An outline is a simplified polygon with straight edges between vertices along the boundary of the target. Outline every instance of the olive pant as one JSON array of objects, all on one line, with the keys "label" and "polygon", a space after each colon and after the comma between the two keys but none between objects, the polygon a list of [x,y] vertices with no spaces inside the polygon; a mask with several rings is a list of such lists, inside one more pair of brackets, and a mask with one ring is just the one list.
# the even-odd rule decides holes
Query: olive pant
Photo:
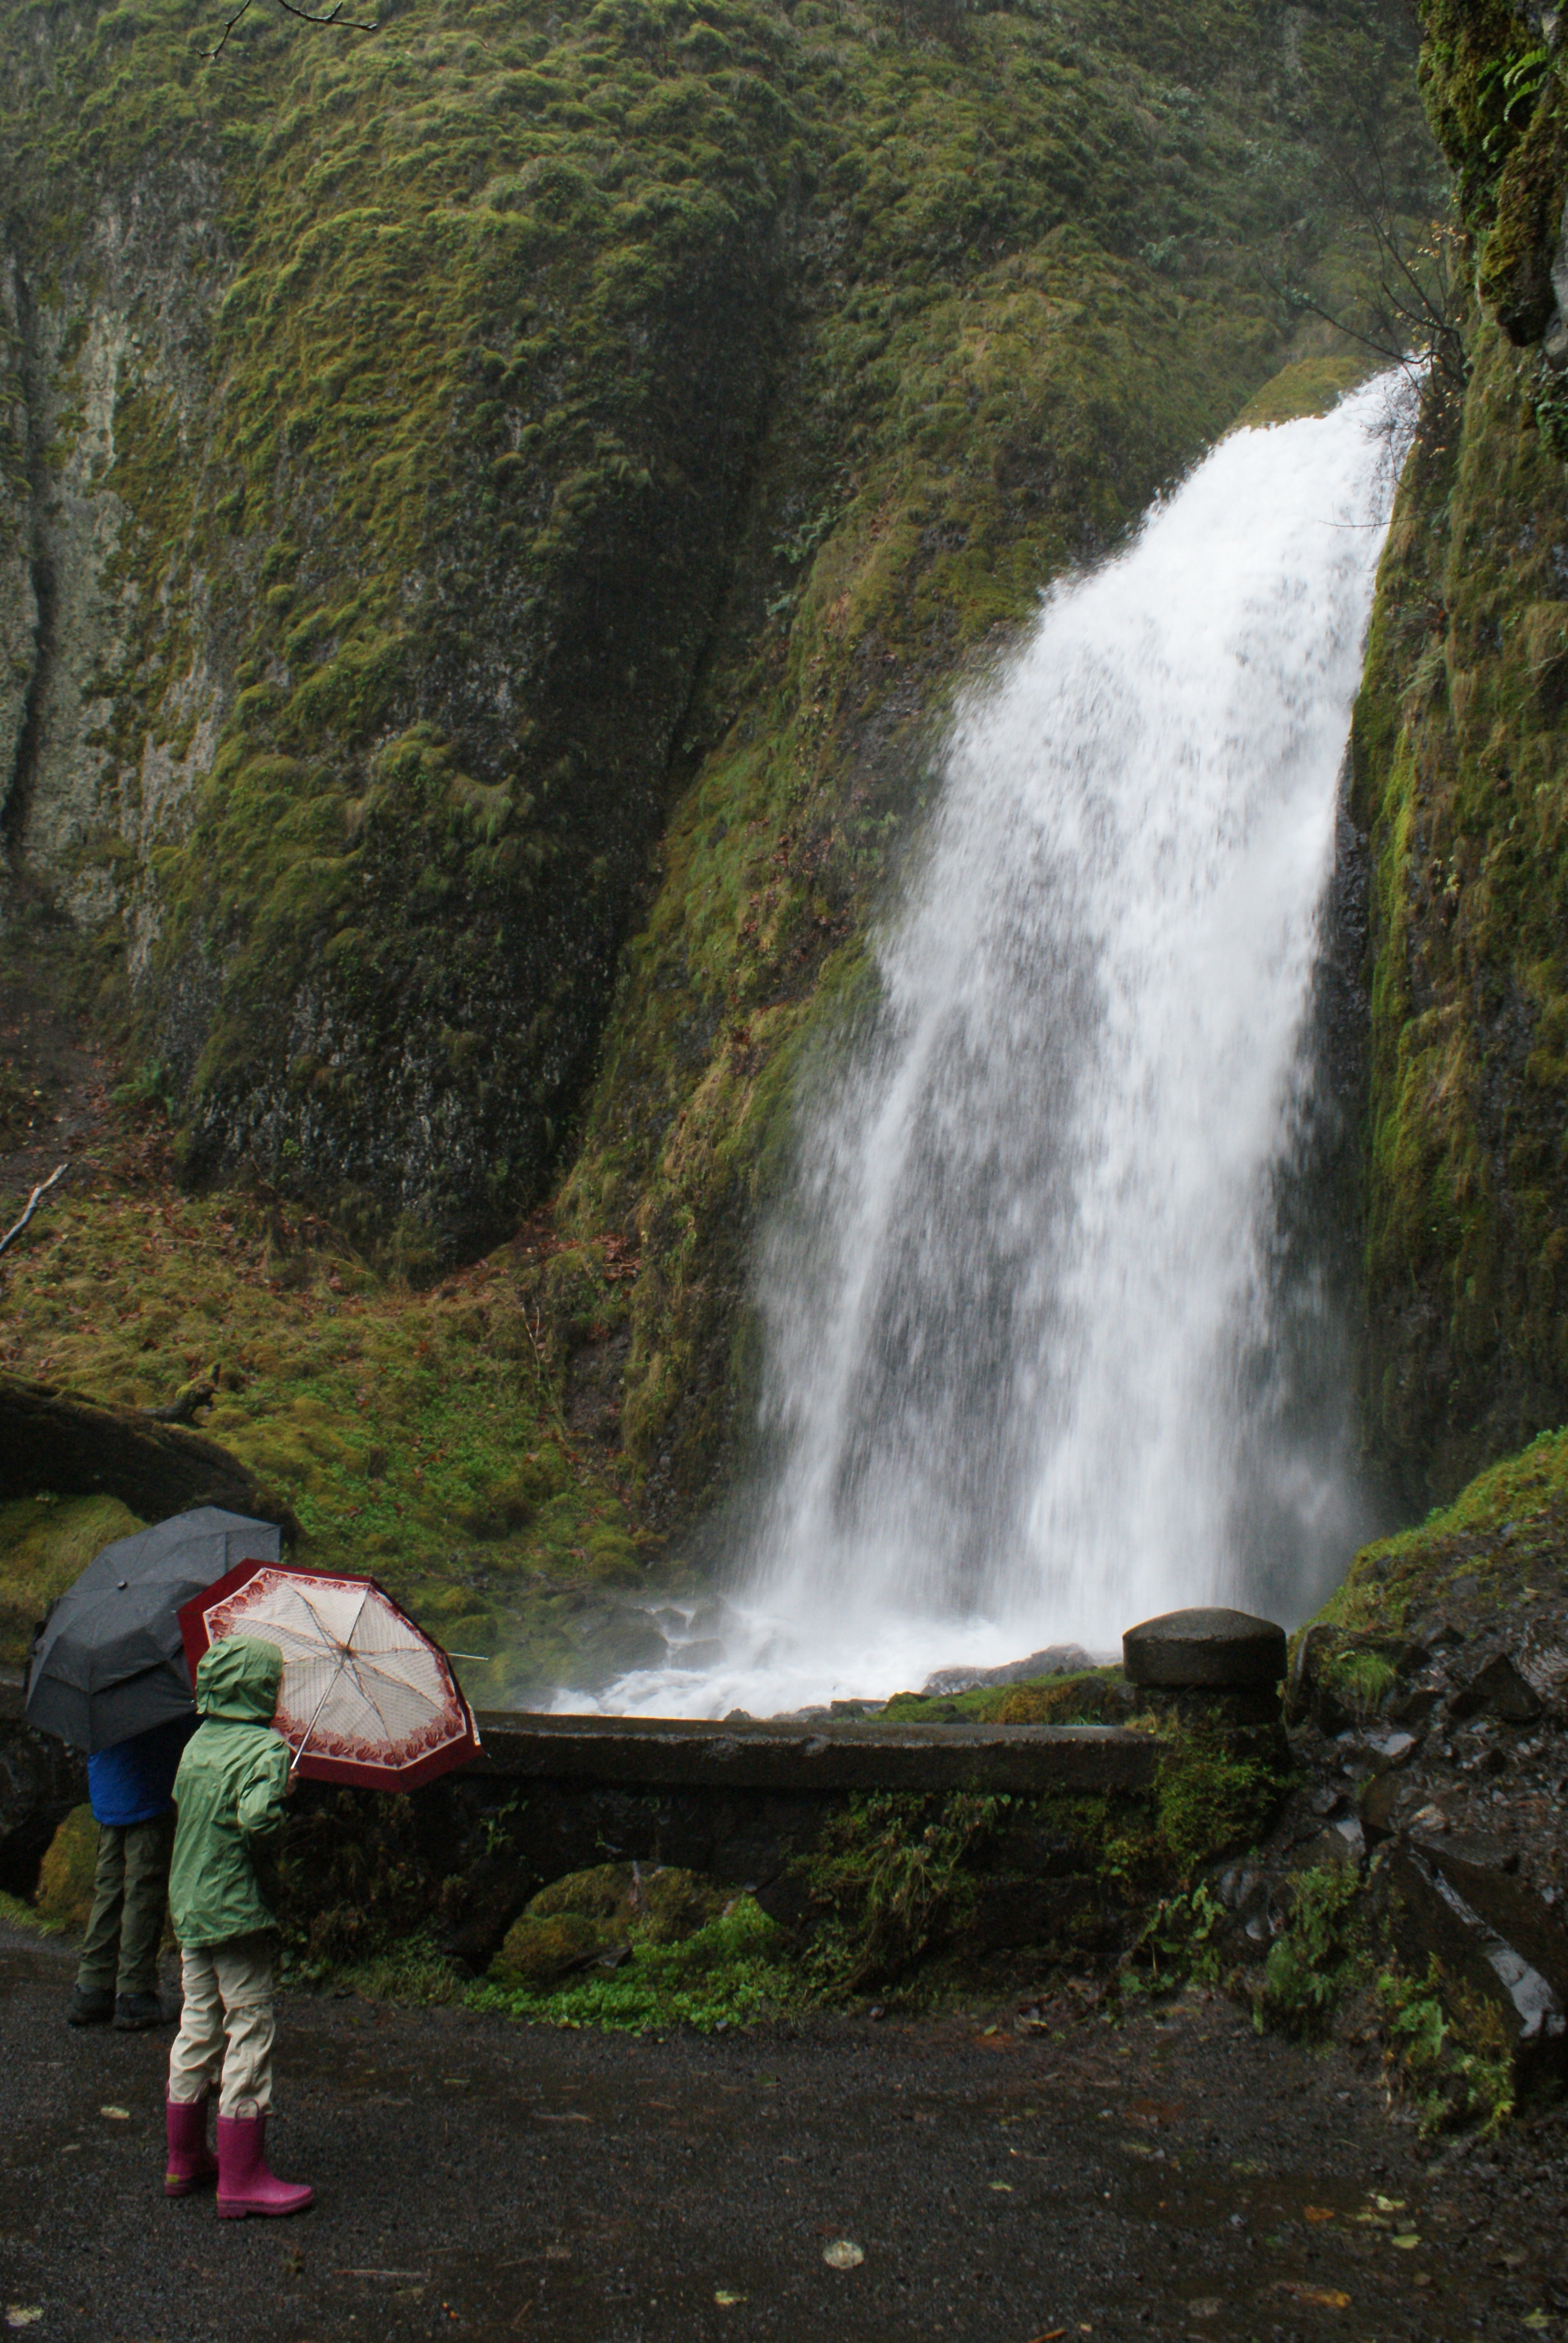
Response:
[{"label": "olive pant", "polygon": [[157,1951],[166,1910],[168,1876],[176,1817],[173,1813],[126,1827],[101,1825],[92,1909],[81,1952],[76,1982],[81,1992],[116,1991],[122,1996],[156,1993],[157,1986]]},{"label": "olive pant", "polygon": [[200,2099],[222,2080],[218,2113],[226,2117],[267,2114],[271,2101],[271,2061],[275,2033],[273,2000],[273,1939],[269,1934],[256,1933],[199,1947],[186,1947],[183,1954],[184,2006],[180,2027],[171,2051],[167,2091],[169,2101],[187,2104]]}]

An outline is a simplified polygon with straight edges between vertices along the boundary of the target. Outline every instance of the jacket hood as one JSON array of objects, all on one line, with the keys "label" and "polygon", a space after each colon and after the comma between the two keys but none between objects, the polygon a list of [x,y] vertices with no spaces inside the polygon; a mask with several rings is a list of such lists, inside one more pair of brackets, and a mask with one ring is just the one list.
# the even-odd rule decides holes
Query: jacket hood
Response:
[{"label": "jacket hood", "polygon": [[232,1635],[212,1645],[198,1663],[195,1684],[196,1710],[206,1718],[270,1724],[275,1711],[283,1667],[282,1651],[271,1642],[247,1635]]}]

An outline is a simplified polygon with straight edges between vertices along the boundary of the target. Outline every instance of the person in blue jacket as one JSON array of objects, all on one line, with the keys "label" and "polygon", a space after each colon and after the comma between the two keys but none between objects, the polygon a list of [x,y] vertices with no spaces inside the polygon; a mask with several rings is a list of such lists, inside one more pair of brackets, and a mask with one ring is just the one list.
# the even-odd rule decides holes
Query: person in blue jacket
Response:
[{"label": "person in blue jacket", "polygon": [[111,2022],[119,2030],[137,2030],[167,2022],[157,1990],[157,1954],[166,1906],[168,1875],[176,1819],[171,1792],[182,1752],[199,1723],[194,1710],[88,1756],[88,1794],[100,1835],[93,1904],[67,2017],[75,2026]]}]

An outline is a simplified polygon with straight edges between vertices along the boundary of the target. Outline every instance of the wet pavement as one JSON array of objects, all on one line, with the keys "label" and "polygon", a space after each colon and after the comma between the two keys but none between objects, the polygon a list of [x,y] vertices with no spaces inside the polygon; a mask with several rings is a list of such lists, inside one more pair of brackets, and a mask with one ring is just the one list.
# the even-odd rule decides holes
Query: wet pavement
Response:
[{"label": "wet pavement", "polygon": [[1568,2120],[1550,2117],[1490,2147],[1425,2156],[1410,2124],[1391,2117],[1374,2074],[1255,2033],[1244,2010],[1197,1992],[1116,2027],[1090,2016],[1046,2037],[984,2031],[986,2017],[875,2024],[860,2017],[707,2038],[638,2039],[529,2029],[459,2010],[417,2011],[296,1995],[282,2002],[275,2166],[317,2186],[317,2207],[290,2221],[217,2223],[209,2194],[174,2203],[162,2197],[162,2091],[168,2038],[66,2028],[70,1950],[0,1929],[0,2318],[42,2343],[395,2343],[437,2335],[557,2343],[885,2343],[928,2337],[973,2343],[1071,2343],[1094,2338],[1423,2338],[1568,2335]]}]

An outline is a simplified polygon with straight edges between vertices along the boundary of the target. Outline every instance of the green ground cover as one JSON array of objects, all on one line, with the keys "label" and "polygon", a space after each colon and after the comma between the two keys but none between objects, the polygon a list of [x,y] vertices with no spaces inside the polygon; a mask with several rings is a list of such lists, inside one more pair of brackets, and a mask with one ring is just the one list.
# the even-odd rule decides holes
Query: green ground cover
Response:
[{"label": "green ground cover", "polygon": [[[186,1196],[164,1182],[131,1187],[106,1176],[37,1221],[9,1255],[0,1317],[0,1361],[15,1372],[123,1405],[164,1405],[189,1383],[213,1380],[218,1395],[201,1425],[287,1500],[306,1532],[310,1561],[373,1572],[452,1648],[482,1655],[460,1664],[467,1690],[478,1704],[568,1673],[588,1631],[602,1633],[607,1604],[640,1589],[660,1554],[602,1462],[583,1453],[565,1430],[525,1318],[526,1303],[505,1258],[481,1262],[423,1293],[350,1256],[322,1226],[236,1192]],[[115,1499],[57,1500],[45,1496],[0,1507],[0,1658],[19,1661],[32,1624],[103,1543],[136,1524]]]}]

